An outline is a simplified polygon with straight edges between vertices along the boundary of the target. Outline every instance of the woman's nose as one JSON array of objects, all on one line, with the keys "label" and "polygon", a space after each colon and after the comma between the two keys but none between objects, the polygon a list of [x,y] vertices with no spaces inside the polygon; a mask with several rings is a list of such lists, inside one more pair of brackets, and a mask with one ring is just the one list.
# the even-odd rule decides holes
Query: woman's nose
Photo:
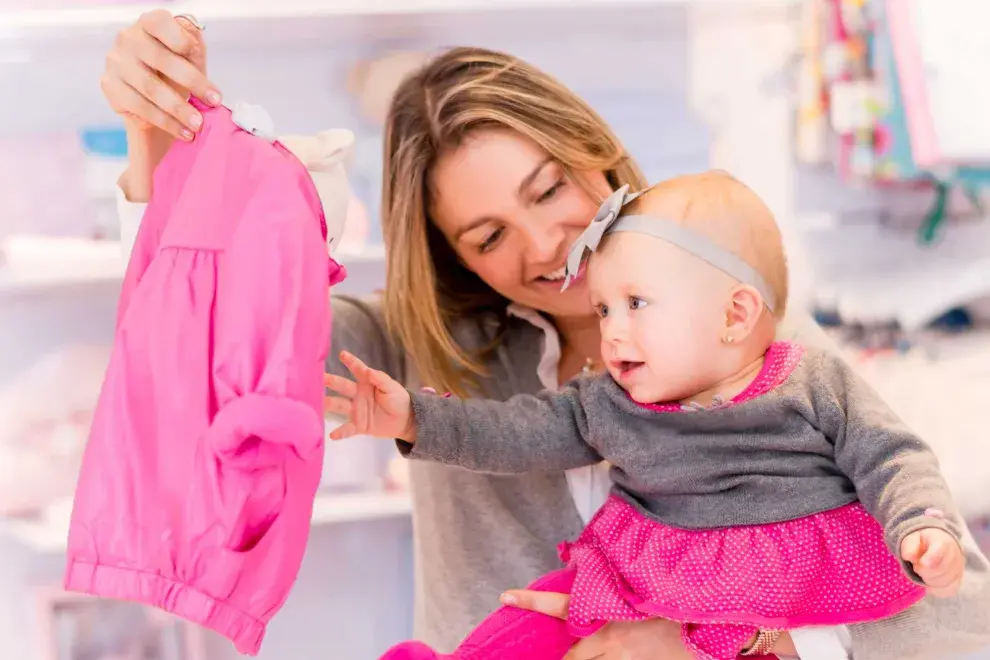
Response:
[{"label": "woman's nose", "polygon": [[536,225],[527,229],[526,235],[527,239],[527,248],[531,262],[545,264],[554,264],[565,259],[568,247],[565,243],[565,237],[563,231],[550,227]]}]

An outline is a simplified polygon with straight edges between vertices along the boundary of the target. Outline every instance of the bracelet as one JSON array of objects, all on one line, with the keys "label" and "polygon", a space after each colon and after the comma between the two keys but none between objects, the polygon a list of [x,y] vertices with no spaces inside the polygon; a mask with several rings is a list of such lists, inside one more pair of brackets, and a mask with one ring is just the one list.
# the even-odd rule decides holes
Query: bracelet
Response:
[{"label": "bracelet", "polygon": [[780,631],[774,630],[766,630],[760,629],[755,640],[752,645],[741,652],[742,656],[765,656],[771,654],[776,643],[780,636]]}]

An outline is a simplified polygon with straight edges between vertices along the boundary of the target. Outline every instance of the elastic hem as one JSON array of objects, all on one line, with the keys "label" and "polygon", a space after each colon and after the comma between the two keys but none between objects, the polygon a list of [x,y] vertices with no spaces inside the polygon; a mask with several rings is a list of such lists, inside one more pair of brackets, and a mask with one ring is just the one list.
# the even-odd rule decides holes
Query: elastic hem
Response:
[{"label": "elastic hem", "polygon": [[257,619],[190,586],[156,574],[129,569],[70,560],[65,574],[64,587],[69,591],[89,594],[93,596],[126,600],[153,606],[214,631],[231,640],[239,653],[253,656],[258,654],[265,632],[265,624]]}]

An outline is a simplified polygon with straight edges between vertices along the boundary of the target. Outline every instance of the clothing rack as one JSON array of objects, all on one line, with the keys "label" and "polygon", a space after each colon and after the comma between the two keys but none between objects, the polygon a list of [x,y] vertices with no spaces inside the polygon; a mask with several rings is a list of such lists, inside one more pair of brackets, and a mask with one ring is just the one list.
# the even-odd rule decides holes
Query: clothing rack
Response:
[{"label": "clothing rack", "polygon": [[[845,181],[907,189],[928,186],[934,193],[930,207],[917,224],[917,239],[923,245],[933,245],[953,220],[983,215],[982,195],[990,184],[990,141],[961,150],[947,118],[947,95],[957,93],[962,80],[975,80],[971,69],[980,65],[951,54],[944,46],[947,28],[951,23],[965,34],[965,6],[957,2],[933,3],[922,0],[810,0],[803,6],[801,56],[799,65],[796,152],[798,162],[808,165],[828,165]],[[948,205],[949,195],[957,189],[970,199],[972,207],[957,218]]]}]

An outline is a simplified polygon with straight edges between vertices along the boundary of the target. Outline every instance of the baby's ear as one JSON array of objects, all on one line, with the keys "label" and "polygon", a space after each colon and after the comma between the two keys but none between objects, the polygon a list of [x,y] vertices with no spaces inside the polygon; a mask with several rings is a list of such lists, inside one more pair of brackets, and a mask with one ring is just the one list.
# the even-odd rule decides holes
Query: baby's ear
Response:
[{"label": "baby's ear", "polygon": [[726,306],[726,326],[725,331],[727,335],[733,337],[733,341],[741,341],[750,334],[760,319],[765,308],[765,304],[761,295],[754,287],[743,284],[738,284],[731,289]]}]

